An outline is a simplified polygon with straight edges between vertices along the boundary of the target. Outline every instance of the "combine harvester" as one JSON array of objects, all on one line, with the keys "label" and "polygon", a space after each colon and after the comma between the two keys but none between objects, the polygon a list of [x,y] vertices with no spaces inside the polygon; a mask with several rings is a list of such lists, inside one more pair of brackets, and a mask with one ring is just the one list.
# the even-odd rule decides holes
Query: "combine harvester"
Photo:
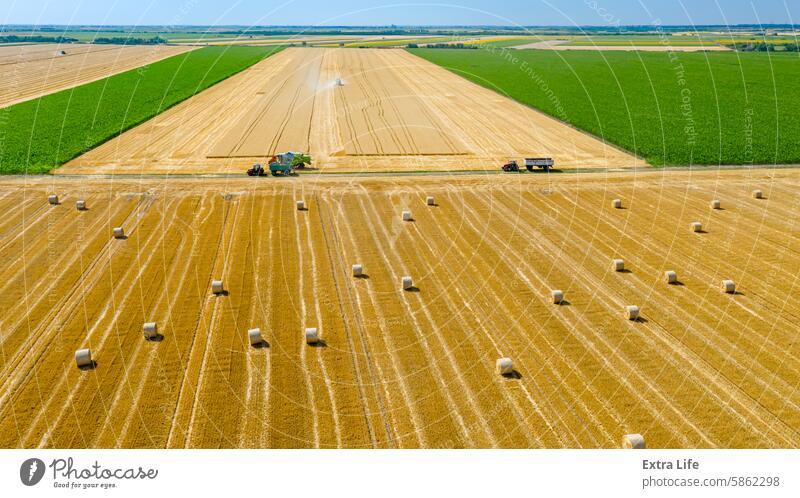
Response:
[{"label": "combine harvester", "polygon": [[[291,175],[292,171],[296,169],[305,169],[307,164],[311,164],[311,159],[309,155],[300,153],[286,152],[271,157],[268,164],[269,172],[274,176],[287,176]],[[261,164],[256,164],[246,171],[248,176],[264,176],[268,173]]]},{"label": "combine harvester", "polygon": [[[524,158],[524,164],[528,171],[533,172],[535,166],[547,172],[554,166],[554,160],[551,158]],[[520,169],[516,160],[511,160],[502,167],[503,172],[519,172]]]}]

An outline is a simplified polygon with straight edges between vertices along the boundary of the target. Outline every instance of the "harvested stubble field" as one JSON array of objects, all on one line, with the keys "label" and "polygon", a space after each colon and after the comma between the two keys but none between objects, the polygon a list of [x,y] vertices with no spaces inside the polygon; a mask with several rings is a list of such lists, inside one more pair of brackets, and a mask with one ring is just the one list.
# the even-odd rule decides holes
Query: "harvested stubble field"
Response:
[{"label": "harvested stubble field", "polygon": [[41,45],[25,45],[10,47],[0,47],[0,108],[94,81],[186,52],[196,47],[188,47],[159,45],[155,46],[142,46],[49,44]]},{"label": "harvested stubble field", "polygon": [[[178,179],[167,180],[5,179],[0,183],[0,209],[11,214],[0,221],[0,331],[0,447],[615,447],[623,433],[642,432],[649,447],[796,447],[800,444],[798,302],[800,170],[750,171],[613,174],[536,175],[475,177],[311,178],[277,181]],[[89,346],[97,363],[94,370],[77,370],[72,353]],[[511,356],[519,378],[500,378],[493,370],[496,358]],[[141,330],[145,321],[156,321],[164,340],[146,343]],[[317,348],[304,344],[303,328],[318,327],[325,343]],[[260,326],[268,346],[255,349],[248,344],[247,329]],[[630,303],[642,308],[642,321],[628,322],[621,311]],[[725,277],[737,281],[737,295],[722,294],[718,286]],[[228,295],[212,296],[209,281],[223,277]],[[402,275],[413,275],[417,293],[398,290]],[[567,303],[557,307],[550,303],[550,289],[563,289]],[[628,274],[610,271],[611,258],[625,258]],[[664,270],[677,270],[680,286],[663,283]],[[363,263],[367,278],[351,278],[349,265]],[[127,240],[112,239],[113,226],[124,226]],[[85,197],[90,210],[78,213],[73,202]],[[700,220],[706,233],[691,233],[688,223]],[[412,209],[414,222],[399,221],[403,209]],[[48,193],[59,194],[61,205],[47,205]],[[723,210],[709,210],[710,199],[721,199]],[[763,201],[749,196],[754,187],[765,191]],[[296,211],[294,201],[303,198],[309,210]],[[624,209],[611,209],[612,198],[622,198]],[[437,206],[425,206],[426,195],[434,195]]]},{"label": "harvested stubble field", "polygon": [[[554,156],[559,167],[624,167],[642,164],[636,158],[555,120],[457,76],[403,50],[361,49],[289,48],[66,164],[58,173],[241,173],[254,162],[267,160],[272,154],[288,150],[311,152],[315,167],[327,171],[360,171],[496,169],[510,157]],[[339,78],[345,85],[336,86]]]}]

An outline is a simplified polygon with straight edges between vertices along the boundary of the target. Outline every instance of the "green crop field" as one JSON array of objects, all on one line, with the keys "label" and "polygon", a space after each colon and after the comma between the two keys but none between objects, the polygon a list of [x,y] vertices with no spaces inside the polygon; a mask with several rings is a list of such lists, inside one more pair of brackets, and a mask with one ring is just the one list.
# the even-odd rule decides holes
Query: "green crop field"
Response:
[{"label": "green crop field", "polygon": [[243,70],[270,55],[279,51],[279,47],[228,47],[202,48],[98,81],[15,105],[0,110],[0,173],[45,173],[58,166],[158,114],[201,91]]},{"label": "green crop field", "polygon": [[783,164],[800,162],[800,59],[797,54],[729,53],[556,52],[532,50],[523,51],[494,49],[475,50],[413,49],[412,53],[444,67],[464,77],[545,112],[639,155],[654,165],[729,164]]}]

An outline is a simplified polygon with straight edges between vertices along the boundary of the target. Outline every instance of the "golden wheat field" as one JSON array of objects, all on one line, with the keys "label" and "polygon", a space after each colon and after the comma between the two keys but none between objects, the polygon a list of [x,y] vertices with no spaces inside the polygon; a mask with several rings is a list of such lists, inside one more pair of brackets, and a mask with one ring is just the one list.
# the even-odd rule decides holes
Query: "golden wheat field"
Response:
[{"label": "golden wheat field", "polygon": [[[617,447],[622,434],[643,433],[649,447],[798,447],[800,440],[797,277],[800,271],[800,172],[782,169],[699,172],[578,173],[557,175],[338,177],[311,175],[282,179],[164,179],[8,178],[0,180],[0,255],[0,444],[4,447],[282,448]],[[75,350],[90,347],[95,368],[76,369]],[[496,359],[511,357],[517,375],[504,377],[495,372]],[[156,321],[161,338],[144,340],[143,323]],[[304,328],[317,327],[323,342],[306,345]],[[247,330],[260,327],[265,343],[251,347]],[[642,318],[630,322],[623,314],[626,305],[638,305]],[[720,291],[723,278],[736,281],[735,295]],[[211,294],[211,280],[223,279],[225,294]],[[678,273],[678,284],[668,285],[663,278],[668,269]],[[613,258],[624,259],[627,272],[612,271]],[[562,289],[566,302],[554,305],[550,292]],[[401,277],[412,276],[415,289],[402,291]],[[363,264],[364,277],[352,277],[353,264]],[[114,227],[123,227],[127,238],[112,238]],[[720,199],[722,210],[708,207],[712,199]],[[49,194],[59,195],[59,205],[48,204]],[[88,210],[76,210],[78,199],[86,200]],[[623,209],[613,209],[611,199],[621,199]],[[689,228],[696,220],[704,226],[698,233]],[[411,210],[412,221],[401,221],[404,210]]]},{"label": "golden wheat field", "polygon": [[196,47],[165,46],[167,45],[145,46],[49,44],[37,44],[0,47],[0,108],[101,79],[192,50]]},{"label": "golden wheat field", "polygon": [[641,160],[559,121],[469,81],[405,51],[393,49],[288,48],[67,163],[56,173],[75,174],[109,173],[130,174],[242,173],[255,162],[265,162],[271,155],[289,150],[310,153],[318,170],[338,172],[437,170],[495,170],[510,158],[553,156],[561,168],[631,167],[644,164]]}]

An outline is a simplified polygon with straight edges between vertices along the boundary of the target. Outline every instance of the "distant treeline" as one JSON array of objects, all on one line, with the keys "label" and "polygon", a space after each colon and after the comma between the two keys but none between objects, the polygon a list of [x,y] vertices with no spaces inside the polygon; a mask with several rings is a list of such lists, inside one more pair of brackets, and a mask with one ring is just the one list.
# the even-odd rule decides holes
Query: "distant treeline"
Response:
[{"label": "distant treeline", "polygon": [[[428,44],[422,45],[426,48],[443,49],[478,49],[477,45],[473,44],[456,43],[454,44],[439,43],[435,44]],[[419,45],[415,43],[411,43],[407,45],[407,48],[419,48]]]},{"label": "distant treeline", "polygon": [[755,42],[739,42],[728,46],[738,51],[745,52],[800,52],[800,42],[775,43]]},{"label": "distant treeline", "polygon": [[38,36],[26,36],[8,35],[6,36],[0,36],[0,43],[71,43],[78,42],[78,39],[66,37]]},{"label": "distant treeline", "polygon": [[95,38],[92,43],[99,44],[135,45],[155,45],[167,43],[167,40],[157,36],[152,38],[139,38],[117,37],[113,37],[109,38],[107,37]]}]

